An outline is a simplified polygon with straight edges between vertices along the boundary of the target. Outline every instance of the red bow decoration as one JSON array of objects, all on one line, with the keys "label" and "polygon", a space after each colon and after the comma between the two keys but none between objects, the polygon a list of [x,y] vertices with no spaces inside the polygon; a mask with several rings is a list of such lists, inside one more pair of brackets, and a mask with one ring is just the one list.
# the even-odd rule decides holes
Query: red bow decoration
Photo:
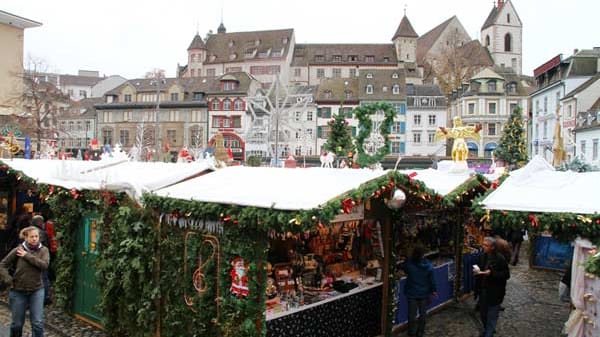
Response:
[{"label": "red bow decoration", "polygon": [[534,227],[534,228],[539,226],[539,222],[536,216],[532,214],[529,214],[528,217],[531,222],[532,227]]},{"label": "red bow decoration", "polygon": [[411,183],[413,183],[413,178],[417,176],[418,173],[417,172],[413,172],[409,174],[408,177],[409,183],[413,184]]},{"label": "red bow decoration", "polygon": [[490,188],[495,189],[499,186],[499,180],[495,180],[491,185]]},{"label": "red bow decoration", "polygon": [[355,206],[355,203],[351,198],[347,198],[342,201],[342,208],[344,213],[349,214],[350,214],[353,207]]}]

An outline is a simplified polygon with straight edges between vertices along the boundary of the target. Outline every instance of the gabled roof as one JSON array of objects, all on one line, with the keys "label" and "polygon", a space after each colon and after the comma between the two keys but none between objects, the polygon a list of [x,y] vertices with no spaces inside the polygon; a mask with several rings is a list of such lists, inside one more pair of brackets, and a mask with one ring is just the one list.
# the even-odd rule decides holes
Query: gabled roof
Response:
[{"label": "gabled roof", "polygon": [[[403,69],[361,69],[359,80],[359,97],[361,101],[373,101],[377,100],[398,101],[406,99],[405,80],[405,73]],[[366,94],[366,87],[369,85],[373,85],[373,94]],[[393,94],[393,85],[399,85],[399,94]],[[397,78],[392,77],[396,74]]]},{"label": "gabled roof", "polygon": [[496,19],[500,11],[499,8],[498,8],[494,5],[482,27],[481,30],[483,30],[495,24]]},{"label": "gabled roof", "polygon": [[453,16],[435,27],[417,39],[417,60],[421,61],[434,44],[439,38],[443,32],[450,23],[457,16]]},{"label": "gabled roof", "polygon": [[[397,56],[393,44],[295,44],[294,56],[292,62],[292,66],[306,66],[310,64],[343,65],[392,65],[397,66]],[[366,56],[374,56],[373,62],[366,62]],[[333,56],[341,56],[341,61],[336,61]],[[350,57],[357,57],[357,60],[351,60]]]},{"label": "gabled roof", "polygon": [[597,81],[600,80],[600,74],[597,74],[586,81],[577,87],[562,98],[561,100],[566,100],[587,89],[588,88]]},{"label": "gabled roof", "polygon": [[[317,91],[315,100],[322,104],[328,102],[341,102],[342,98],[347,103],[352,102],[358,102],[359,88],[359,81],[355,78],[326,78],[321,80]],[[346,98],[346,91],[351,92],[351,97]]]},{"label": "gabled roof", "polygon": [[471,78],[471,80],[482,79],[497,79],[504,80],[504,78],[489,68],[485,68]]},{"label": "gabled roof", "polygon": [[[203,64],[213,64],[237,62],[242,62],[246,60],[259,59],[285,59],[290,50],[290,46],[293,38],[293,29],[283,29],[279,30],[257,31],[225,33],[214,34],[210,35],[205,43],[207,51],[207,58]],[[276,51],[278,56],[272,56]],[[246,57],[247,54],[252,56]]]},{"label": "gabled roof", "polygon": [[396,39],[398,37],[409,37],[414,38],[418,37],[418,35],[415,31],[406,15],[404,15],[397,29],[397,30],[392,39],[392,41]]},{"label": "gabled roof", "polygon": [[201,36],[197,33],[193,39],[190,45],[187,50],[198,49],[206,49],[206,46]]},{"label": "gabled roof", "polygon": [[71,85],[72,86],[93,86],[99,82],[104,78],[100,77],[89,76],[67,75],[60,75],[60,86],[62,87]]}]

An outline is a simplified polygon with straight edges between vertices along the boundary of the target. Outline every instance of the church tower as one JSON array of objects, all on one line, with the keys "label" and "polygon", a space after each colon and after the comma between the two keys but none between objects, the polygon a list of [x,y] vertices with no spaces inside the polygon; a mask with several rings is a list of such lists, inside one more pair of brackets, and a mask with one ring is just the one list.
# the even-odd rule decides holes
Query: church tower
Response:
[{"label": "church tower", "polygon": [[413,28],[410,22],[405,13],[392,39],[393,43],[394,44],[398,62],[401,63],[416,63],[416,57],[417,41],[418,35]]},{"label": "church tower", "polygon": [[495,4],[481,29],[481,44],[487,48],[497,66],[511,68],[517,74],[522,74],[522,23],[513,5],[511,0],[498,0],[497,4]]},{"label": "church tower", "polygon": [[199,77],[203,75],[202,73],[203,63],[206,57],[206,53],[207,49],[205,44],[201,36],[197,33],[193,40],[188,48],[188,62],[187,77]]}]

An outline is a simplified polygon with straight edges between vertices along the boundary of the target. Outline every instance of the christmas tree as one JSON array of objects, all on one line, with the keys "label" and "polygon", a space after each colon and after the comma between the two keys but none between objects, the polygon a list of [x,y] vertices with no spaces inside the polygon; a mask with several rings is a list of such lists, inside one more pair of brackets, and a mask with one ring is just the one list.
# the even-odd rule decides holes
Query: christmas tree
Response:
[{"label": "christmas tree", "polygon": [[344,114],[341,111],[333,117],[328,123],[330,130],[327,141],[324,145],[323,148],[327,151],[333,152],[337,158],[344,157],[350,152],[354,152],[354,146],[351,134],[352,130],[345,118]]},{"label": "christmas tree", "polygon": [[512,112],[504,128],[500,143],[494,152],[495,157],[500,160],[503,160],[509,168],[519,168],[525,165],[527,161],[526,139],[521,107],[516,107]]}]

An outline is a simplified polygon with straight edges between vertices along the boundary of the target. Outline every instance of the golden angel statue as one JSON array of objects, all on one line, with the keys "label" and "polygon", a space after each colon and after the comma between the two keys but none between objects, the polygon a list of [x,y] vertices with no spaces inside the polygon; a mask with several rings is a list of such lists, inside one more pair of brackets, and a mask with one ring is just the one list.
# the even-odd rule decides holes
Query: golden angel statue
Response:
[{"label": "golden angel statue", "polygon": [[444,139],[453,138],[454,140],[451,155],[453,161],[458,162],[466,161],[468,154],[468,149],[464,138],[468,137],[477,140],[481,139],[479,132],[482,128],[481,125],[473,126],[463,126],[460,116],[455,116],[453,119],[453,126],[450,130],[444,127],[439,127],[439,129],[435,135],[434,141],[438,141]]}]

